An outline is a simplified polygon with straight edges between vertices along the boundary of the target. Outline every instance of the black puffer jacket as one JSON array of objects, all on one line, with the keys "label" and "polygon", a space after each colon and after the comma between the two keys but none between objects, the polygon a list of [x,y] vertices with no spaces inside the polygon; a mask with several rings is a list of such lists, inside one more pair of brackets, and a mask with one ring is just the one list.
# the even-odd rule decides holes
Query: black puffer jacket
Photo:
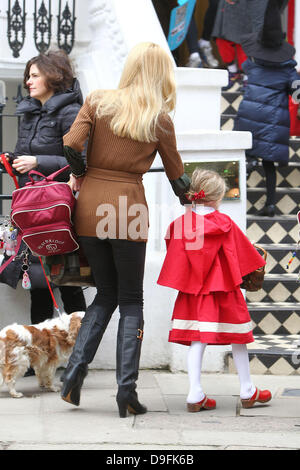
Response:
[{"label": "black puffer jacket", "polygon": [[[48,175],[67,165],[68,163],[64,156],[63,149],[63,137],[69,130],[76,117],[83,102],[82,94],[79,83],[75,78],[73,87],[65,92],[55,94],[42,106],[39,101],[28,96],[18,105],[16,113],[24,115],[20,125],[17,143],[15,149],[15,157],[22,155],[31,155],[36,156],[38,164],[35,170],[45,175]],[[16,288],[21,275],[22,260],[17,259],[9,264],[0,276],[0,281]],[[38,258],[34,256],[30,256],[31,265],[28,271],[32,288],[48,288],[40,266]],[[20,187],[24,186],[28,180],[28,173],[20,175],[18,173]],[[57,180],[68,181],[70,172],[66,171],[57,178]],[[19,253],[25,249],[25,245],[22,243]]]}]

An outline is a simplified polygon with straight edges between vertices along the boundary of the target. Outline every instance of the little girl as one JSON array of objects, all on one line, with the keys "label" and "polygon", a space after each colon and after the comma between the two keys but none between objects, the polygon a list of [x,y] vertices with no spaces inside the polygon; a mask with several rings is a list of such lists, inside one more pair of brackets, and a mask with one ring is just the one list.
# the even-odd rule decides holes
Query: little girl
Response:
[{"label": "little girl", "polygon": [[244,297],[240,289],[243,276],[265,265],[265,261],[238,227],[227,215],[221,213],[217,210],[226,190],[226,183],[216,172],[197,168],[193,173],[189,192],[187,196],[192,202],[191,209],[170,224],[166,238],[167,252],[157,284],[173,288],[179,291],[175,304],[172,319],[172,328],[169,335],[169,341],[189,346],[188,359],[188,372],[190,387],[187,399],[187,408],[189,412],[196,412],[202,409],[213,409],[217,406],[215,400],[207,398],[201,387],[201,370],[203,355],[207,344],[216,345],[225,345],[232,344],[233,359],[239,376],[241,404],[245,408],[251,408],[256,402],[265,403],[271,400],[271,394],[268,390],[260,391],[253,385],[250,375],[249,359],[246,344],[254,341],[251,320]]}]

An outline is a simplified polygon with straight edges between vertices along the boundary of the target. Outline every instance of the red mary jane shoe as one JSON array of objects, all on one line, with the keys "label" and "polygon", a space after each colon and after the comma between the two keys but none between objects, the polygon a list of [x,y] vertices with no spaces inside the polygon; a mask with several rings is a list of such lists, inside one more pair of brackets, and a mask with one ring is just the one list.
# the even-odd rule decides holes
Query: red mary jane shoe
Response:
[{"label": "red mary jane shoe", "polygon": [[198,412],[202,409],[211,410],[216,408],[216,401],[212,399],[209,399],[205,394],[205,396],[202,401],[195,403],[187,403],[187,408],[188,412]]},{"label": "red mary jane shoe", "polygon": [[265,403],[269,402],[272,398],[272,394],[269,390],[265,390],[261,391],[260,390],[256,388],[256,390],[254,394],[251,398],[247,399],[241,399],[241,403],[243,408],[251,408],[256,402],[261,403]]}]

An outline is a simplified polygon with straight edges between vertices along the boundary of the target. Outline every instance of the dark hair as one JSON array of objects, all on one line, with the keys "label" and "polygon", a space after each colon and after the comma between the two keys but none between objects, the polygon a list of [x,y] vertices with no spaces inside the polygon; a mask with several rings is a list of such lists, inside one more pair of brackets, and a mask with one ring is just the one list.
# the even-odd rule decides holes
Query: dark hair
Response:
[{"label": "dark hair", "polygon": [[37,66],[40,72],[45,78],[46,86],[55,93],[65,91],[72,86],[74,77],[72,67],[69,59],[67,55],[64,51],[60,50],[58,51],[50,51],[44,54],[41,54],[29,60],[26,65],[24,73],[24,85],[25,89],[28,89],[26,82],[28,81],[30,74],[30,69],[33,64]]}]

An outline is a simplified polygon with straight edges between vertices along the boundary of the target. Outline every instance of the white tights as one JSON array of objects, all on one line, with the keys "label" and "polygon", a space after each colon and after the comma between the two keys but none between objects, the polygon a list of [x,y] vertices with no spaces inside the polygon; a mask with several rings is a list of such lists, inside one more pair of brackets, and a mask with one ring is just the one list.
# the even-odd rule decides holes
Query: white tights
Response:
[{"label": "white tights", "polygon": [[[202,362],[205,349],[207,345],[206,343],[192,342],[188,352],[187,364],[188,366],[188,373],[190,385],[189,393],[187,399],[187,403],[196,403],[202,400],[205,395],[201,386],[201,376]],[[243,399],[247,399],[253,396],[255,389],[250,376],[250,370],[248,353],[246,344],[232,344],[232,352],[233,358],[238,374],[240,382],[240,397]]]}]

